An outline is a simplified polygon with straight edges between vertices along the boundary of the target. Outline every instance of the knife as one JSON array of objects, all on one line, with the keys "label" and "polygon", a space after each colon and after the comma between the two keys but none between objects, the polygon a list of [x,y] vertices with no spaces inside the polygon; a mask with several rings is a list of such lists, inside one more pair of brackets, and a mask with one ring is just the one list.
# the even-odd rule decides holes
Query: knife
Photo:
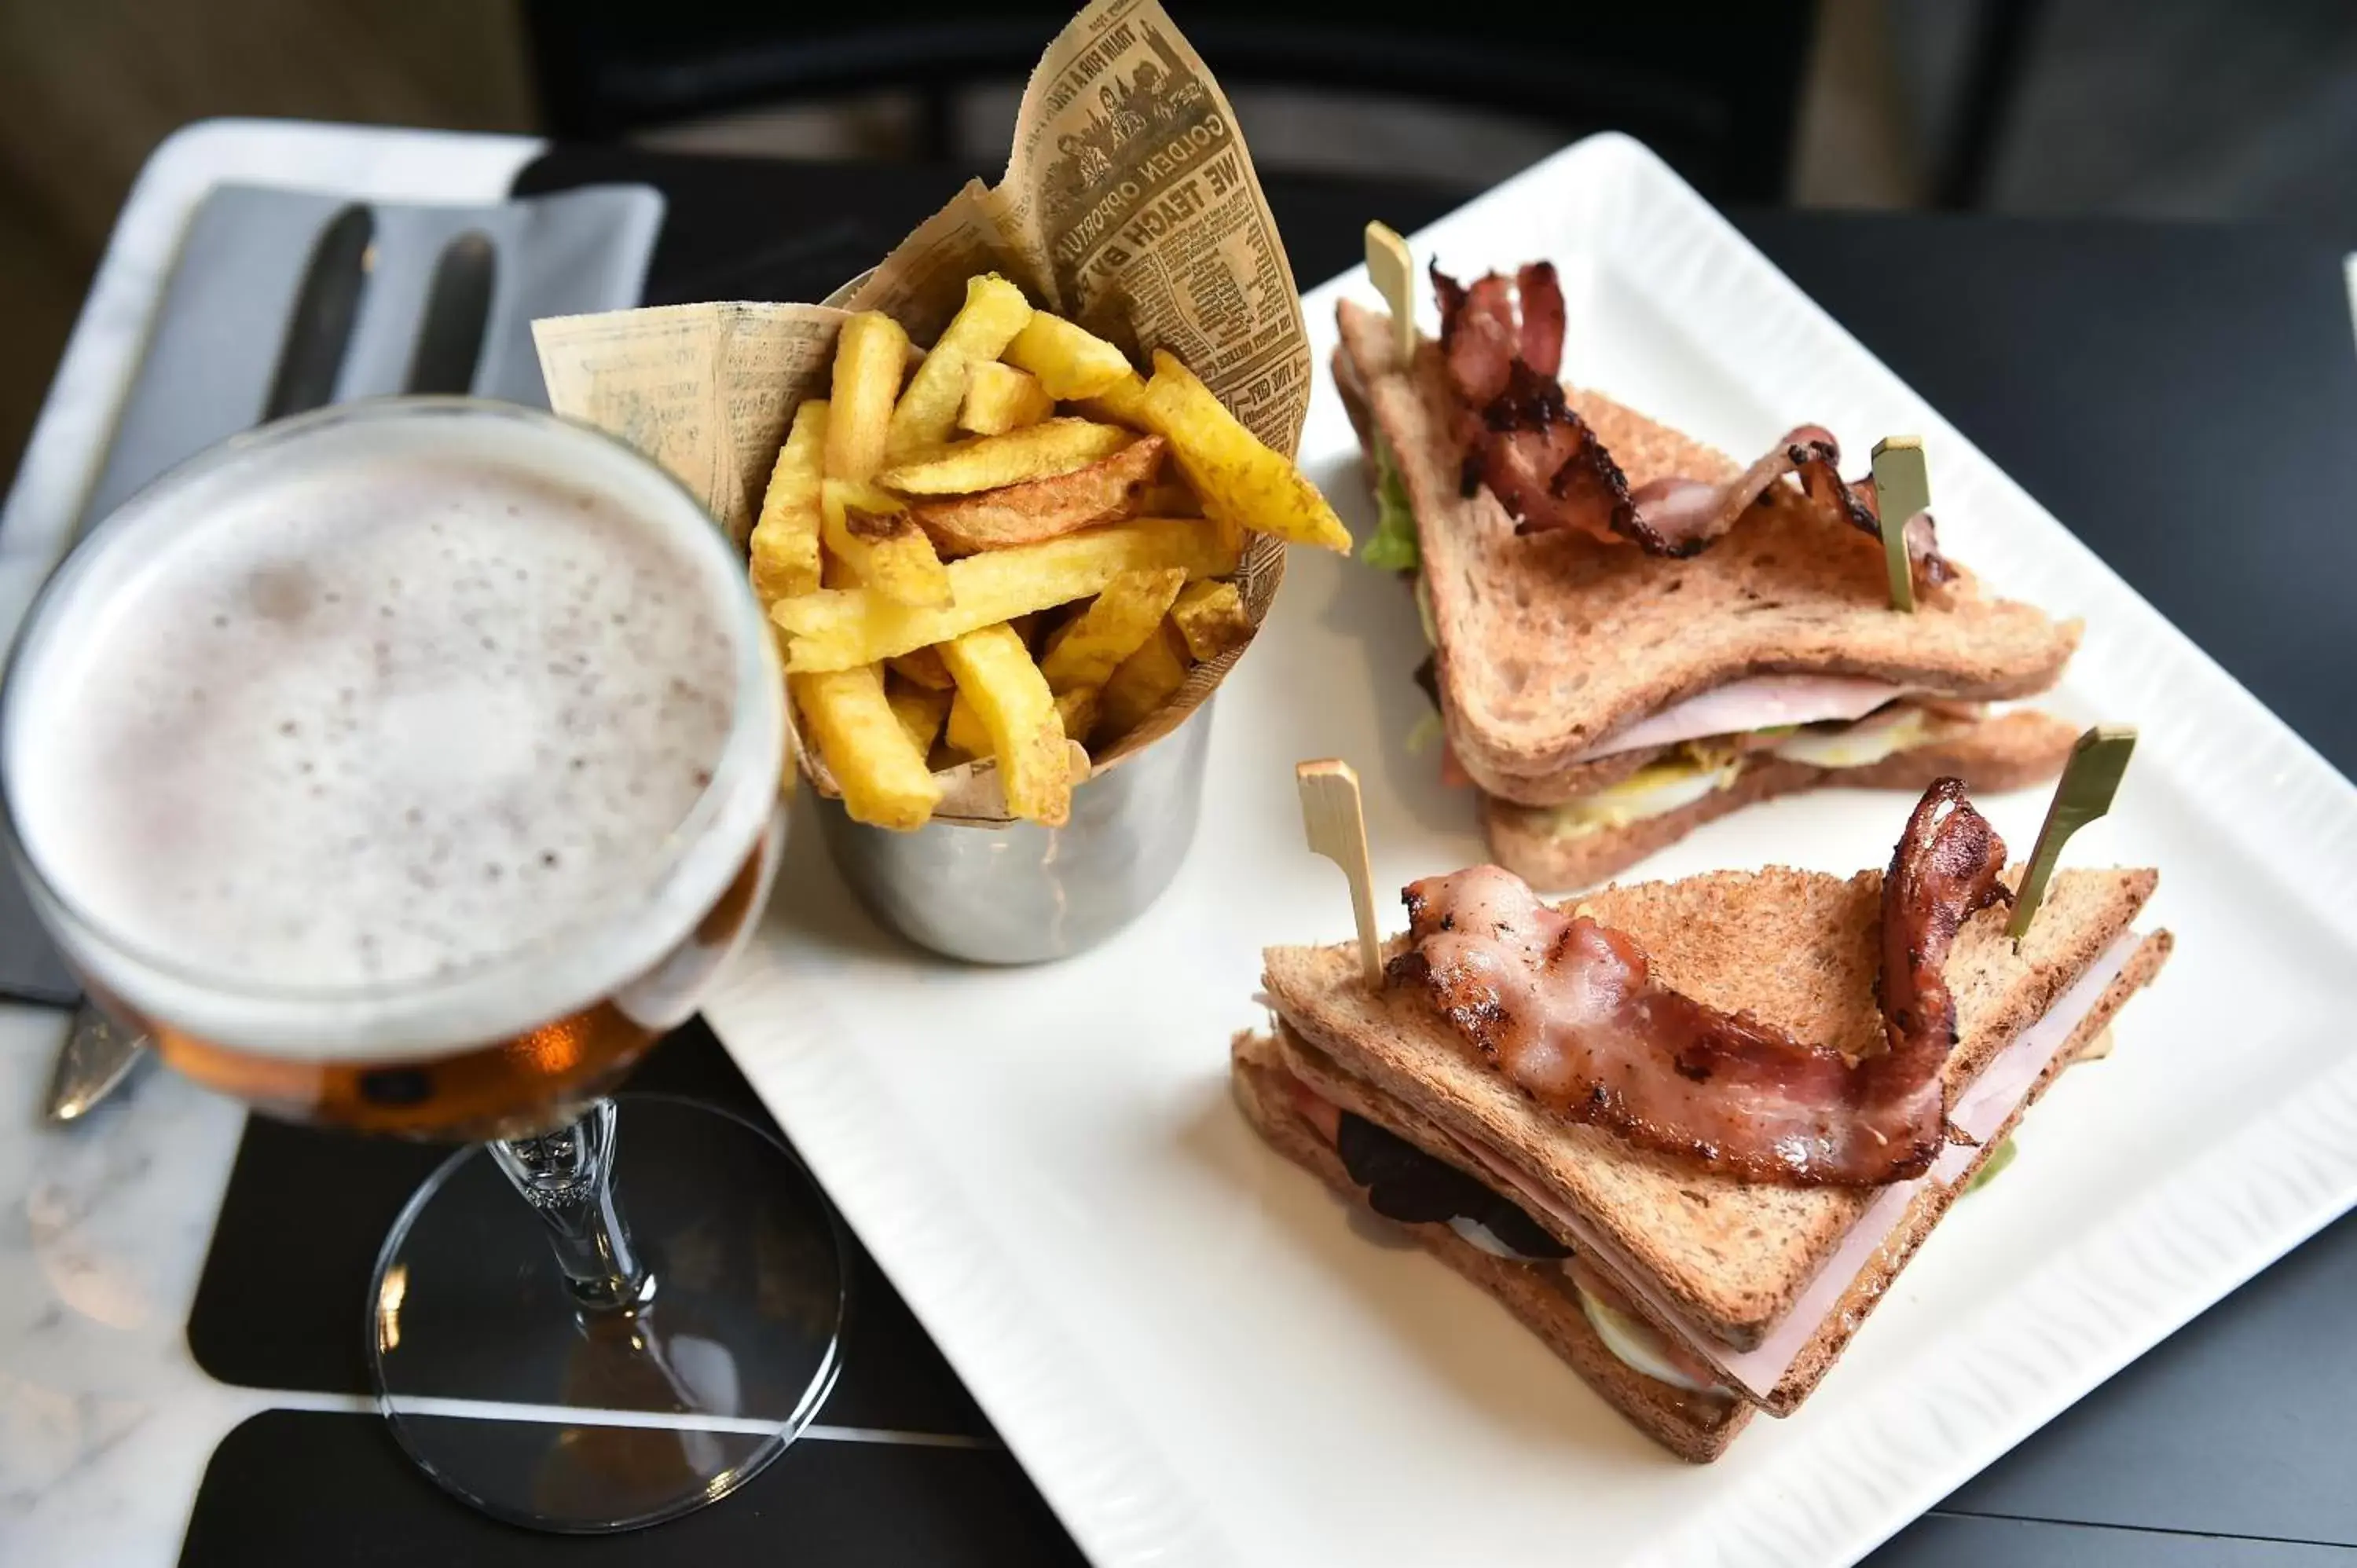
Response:
[{"label": "knife", "polygon": [[342,209],[326,226],[314,246],[293,304],[286,335],[262,415],[264,423],[322,406],[333,400],[336,383],[358,321],[361,303],[373,263],[374,218],[367,207],[354,203]]},{"label": "knife", "polygon": [[496,252],[487,234],[471,230],[450,240],[442,250],[430,283],[403,389],[408,394],[465,394],[471,391],[484,344],[496,280]]},{"label": "knife", "polygon": [[[316,240],[292,305],[286,332],[262,413],[264,423],[307,411],[330,403],[359,319],[360,308],[373,265],[374,219],[367,206],[351,203],[339,211]],[[60,1124],[80,1120],[126,1078],[146,1053],[147,1038],[142,1032],[117,1025],[86,998],[76,1009],[69,1034],[57,1058],[45,1106],[46,1121]]]},{"label": "knife", "polygon": [[80,1119],[119,1085],[145,1054],[146,1038],[142,1033],[118,1026],[93,1004],[84,1000],[76,1009],[69,1035],[57,1058],[46,1101],[46,1119],[54,1123],[67,1123]]}]

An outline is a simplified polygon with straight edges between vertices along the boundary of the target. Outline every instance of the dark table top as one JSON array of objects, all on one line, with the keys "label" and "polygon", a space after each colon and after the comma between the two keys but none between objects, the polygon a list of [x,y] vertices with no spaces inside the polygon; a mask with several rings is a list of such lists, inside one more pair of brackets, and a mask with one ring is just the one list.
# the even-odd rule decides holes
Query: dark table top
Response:
[{"label": "dark table top", "polygon": [[[2158,607],[2345,773],[2357,765],[2357,705],[2348,702],[2357,637],[2338,602],[2357,572],[2357,532],[2342,522],[2357,478],[2357,356],[2339,249],[2290,230],[2144,222],[1749,211],[1733,215],[1752,241]],[[2357,1493],[2344,1480],[2357,1454],[2357,1348],[2342,1331],[2357,1275],[2357,1216],[2326,1231],[2089,1397],[1908,1530],[1873,1558],[1883,1568],[1963,1564],[2357,1564]],[[941,170],[705,163],[599,150],[564,152],[524,176],[519,189],[613,177],[651,178],[674,193],[665,272],[674,298],[818,298],[934,209],[963,176]],[[1368,217],[1409,231],[1457,206],[1462,193],[1278,176],[1265,181],[1297,278],[1308,285],[1357,263]]]}]

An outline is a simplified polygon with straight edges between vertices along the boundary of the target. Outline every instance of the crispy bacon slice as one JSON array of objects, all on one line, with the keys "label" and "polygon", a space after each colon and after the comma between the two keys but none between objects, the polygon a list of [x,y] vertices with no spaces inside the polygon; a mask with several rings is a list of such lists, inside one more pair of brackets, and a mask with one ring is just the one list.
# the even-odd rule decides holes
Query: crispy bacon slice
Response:
[{"label": "crispy bacon slice", "polygon": [[1441,349],[1451,386],[1466,405],[1477,409],[1486,406],[1506,390],[1511,370],[1521,352],[1521,330],[1514,305],[1512,279],[1491,273],[1465,288],[1434,268],[1432,273],[1441,306]]},{"label": "crispy bacon slice", "polygon": [[[1722,483],[1674,477],[1654,480],[1632,492],[1622,471],[1590,427],[1569,407],[1559,381],[1566,307],[1553,264],[1539,261],[1522,267],[1512,280],[1493,272],[1465,286],[1434,265],[1428,268],[1441,308],[1441,351],[1450,385],[1460,402],[1456,433],[1465,456],[1460,480],[1466,492],[1487,484],[1523,534],[1570,529],[1604,542],[1628,542],[1659,556],[1688,557],[1708,548],[1785,475],[1797,475],[1804,495],[1834,518],[1879,541],[1871,479],[1851,485],[1840,479],[1838,445],[1830,432],[1814,424],[1796,427],[1735,479]],[[1931,515],[1926,512],[1908,524],[1909,553],[1928,583],[1943,583],[1953,574],[1935,549]]]},{"label": "crispy bacon slice", "polygon": [[1943,777],[1929,787],[1911,813],[1883,880],[1878,1002],[1885,1021],[1888,1051],[1869,1060],[1893,1079],[1938,1081],[1940,1069],[1956,1040],[1956,1008],[1943,971],[1963,921],[1980,909],[2011,902],[2012,890],[1998,878],[2006,861],[2006,846],[1990,823],[1970,805],[1963,780]]},{"label": "crispy bacon slice", "polygon": [[1487,865],[1415,884],[1406,890],[1414,947],[1391,964],[1393,982],[1421,986],[1478,1053],[1554,1114],[1749,1180],[1799,1185],[1875,1186],[1923,1175],[1941,1148],[1945,1130],[1942,1069],[1955,1038],[1954,1004],[1940,974],[1954,935],[1969,914],[2002,897],[2003,843],[1949,779],[1925,795],[1900,842],[1884,893],[1884,981],[1878,988],[1891,1048],[1854,1063],[1831,1048],[1804,1043],[1746,1013],[1723,1013],[1658,982],[1634,937],[1546,905],[1512,874]]},{"label": "crispy bacon slice", "polygon": [[1517,272],[1516,287],[1521,317],[1520,357],[1532,370],[1552,380],[1559,376],[1566,323],[1566,306],[1553,263],[1541,260],[1525,265]]},{"label": "crispy bacon slice", "polygon": [[1453,389],[1469,407],[1483,409],[1508,390],[1511,367],[1519,361],[1552,381],[1559,373],[1566,318],[1565,304],[1553,263],[1542,261],[1524,265],[1512,280],[1501,274],[1487,274],[1467,288],[1434,266],[1429,270],[1441,309],[1441,347]]},{"label": "crispy bacon slice", "polygon": [[[1842,480],[1838,472],[1839,448],[1833,435],[1820,427],[1802,427],[1785,437],[1786,457],[1799,479],[1805,497],[1837,520],[1880,542],[1878,497],[1871,475],[1852,483]],[[1903,532],[1911,566],[1925,582],[1935,585],[1951,580],[1954,570],[1937,551],[1933,516],[1926,510],[1909,519]]]},{"label": "crispy bacon slice", "polygon": [[1468,446],[1469,472],[1490,489],[1524,533],[1548,528],[1575,528],[1608,544],[1624,539],[1645,544],[1625,477],[1589,426],[1567,405],[1561,383],[1517,359],[1509,364],[1506,388],[1482,410]]},{"label": "crispy bacon slice", "polygon": [[[1656,480],[1631,491],[1608,452],[1566,405],[1563,412],[1586,439],[1559,446],[1566,460],[1541,496],[1525,481],[1501,489],[1492,473],[1506,467],[1510,484],[1520,478],[1511,469],[1538,460],[1535,447],[1525,446],[1508,458],[1484,465],[1483,476],[1525,534],[1567,526],[1608,541],[1617,535],[1659,555],[1684,557],[1699,553],[1729,531],[1745,512],[1787,475],[1797,475],[1804,496],[1833,519],[1879,542],[1879,526],[1871,478],[1850,484],[1840,479],[1838,444],[1831,433],[1819,426],[1797,426],[1739,476],[1722,484],[1677,477]],[[1911,520],[1907,532],[1910,559],[1926,583],[1945,582],[1953,573],[1936,550],[1932,516],[1927,511]],[[1525,395],[1518,408],[1539,408],[1541,401]]]}]

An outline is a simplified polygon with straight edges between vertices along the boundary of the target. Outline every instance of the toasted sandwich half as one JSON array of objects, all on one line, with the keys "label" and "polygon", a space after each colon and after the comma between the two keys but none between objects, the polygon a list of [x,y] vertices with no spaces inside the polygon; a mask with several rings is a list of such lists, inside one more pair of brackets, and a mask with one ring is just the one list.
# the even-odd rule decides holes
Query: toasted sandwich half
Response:
[{"label": "toasted sandwich half", "polygon": [[[2172,939],[2133,928],[2158,879],[2151,869],[2062,871],[2017,952],[2001,902],[1965,916],[1936,972],[1953,1001],[1953,1042],[1932,1063],[1936,1137],[1913,1173],[1889,1181],[1792,1183],[1781,1173],[1727,1167],[1727,1148],[1678,1147],[1569,1117],[1504,1069],[1466,1017],[1500,1011],[1491,994],[1470,1015],[1451,1015],[1414,975],[1429,941],[1395,939],[1384,983],[1366,983],[1354,944],[1267,949],[1264,993],[1275,1024],[1232,1042],[1232,1086],[1243,1111],[1269,1143],[1345,1197],[1402,1222],[1429,1251],[1503,1303],[1632,1423],[1684,1459],[1714,1460],[1756,1409],[1786,1415],[1814,1389],[1934,1226],[2010,1137],[2022,1115],[2069,1065],[2106,1051],[2113,1015],[2162,968]],[[1888,876],[1772,869],[1610,887],[1552,909],[1614,937],[1652,984],[1736,1027],[1839,1053],[1854,1076],[1891,1050],[1881,996]],[[1668,1089],[1727,1115],[1740,1144],[1755,1112],[1709,1097],[1744,1090],[1683,1054]]]},{"label": "toasted sandwich half", "polygon": [[[1333,371],[1366,452],[1384,521],[1365,554],[1375,564],[1413,571],[1434,654],[1431,685],[1455,765],[1484,793],[1483,822],[1497,861],[1541,886],[1570,889],[1604,879],[1712,820],[1760,800],[1826,783],[1918,790],[1937,776],[1960,776],[1981,790],[2007,790],[2054,777],[2076,736],[2072,726],[2038,712],[1987,713],[1986,703],[2038,694],[2053,685],[2079,641],[2080,626],[1987,593],[1965,568],[1932,552],[1918,560],[1917,610],[1892,611],[1867,485],[1841,486],[1829,435],[1812,453],[1829,483],[1816,489],[1773,455],[1749,467],[1593,392],[1544,382],[1558,438],[1608,481],[1623,518],[1641,517],[1647,499],[1684,492],[1751,498],[1709,535],[1641,548],[1602,530],[1534,526],[1501,501],[1469,447],[1526,413],[1511,395],[1486,410],[1469,407],[1445,344],[1426,338],[1404,358],[1386,314],[1342,301]],[[1580,495],[1598,488],[1569,461],[1556,478]]]}]

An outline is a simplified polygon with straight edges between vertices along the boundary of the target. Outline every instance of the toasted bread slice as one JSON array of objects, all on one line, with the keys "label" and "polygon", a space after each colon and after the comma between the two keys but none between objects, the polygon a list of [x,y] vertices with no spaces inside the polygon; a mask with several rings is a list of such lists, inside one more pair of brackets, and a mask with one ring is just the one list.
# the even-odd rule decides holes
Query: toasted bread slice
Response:
[{"label": "toasted bread slice", "polygon": [[[1353,943],[1324,948],[1273,947],[1265,953],[1265,988],[1288,1026],[1340,1068],[1523,1172],[1537,1189],[1588,1221],[1706,1335],[1740,1349],[1757,1347],[1871,1202],[1875,1189],[1748,1185],[1548,1115],[1476,1056],[1415,989],[1365,984]],[[1795,1036],[1857,1056],[1880,1047],[1883,1028],[1873,997],[1881,873],[1849,877],[1772,868],[1606,888],[1577,901],[1598,919],[1637,938],[1663,982],[1724,1011],[1745,1011]],[[1961,930],[1946,971],[1959,1004],[1959,1043],[1946,1068],[1950,1091],[1974,1079],[2001,1048],[2051,1005],[2128,927],[2158,880],[2150,869],[2061,872],[2019,953],[2003,935],[2004,909],[1982,910]]]},{"label": "toasted bread slice", "polygon": [[909,511],[944,555],[962,555],[1046,541],[1095,523],[1131,516],[1137,498],[1157,474],[1166,447],[1162,437],[1147,434],[1104,458],[1070,472],[949,499],[912,503]]},{"label": "toasted bread slice", "polygon": [[[1444,1224],[1402,1225],[1429,1252],[1495,1297],[1631,1422],[1678,1456],[1698,1464],[1717,1458],[1749,1419],[1753,1406],[1741,1401],[1692,1394],[1638,1373],[1612,1355],[1587,1320],[1577,1295],[1559,1269],[1500,1259],[1471,1246]],[[1245,1117],[1275,1150],[1312,1172],[1347,1201],[1364,1202],[1336,1153],[1289,1104],[1275,1042],[1267,1035],[1244,1033],[1232,1043],[1232,1086]]]},{"label": "toasted bread slice", "polygon": [[[1626,725],[1678,700],[1749,674],[1779,671],[1857,674],[1964,699],[2028,696],[2052,685],[2079,640],[2078,623],[2057,623],[2033,607],[1991,596],[1961,567],[1954,581],[1920,590],[1915,614],[1889,610],[1882,557],[1871,542],[1822,515],[1781,486],[1701,556],[1677,561],[1565,532],[1517,538],[1512,521],[1486,489],[1460,493],[1460,460],[1449,435],[1450,398],[1436,345],[1423,344],[1413,362],[1402,360],[1386,316],[1346,301],[1338,307],[1347,392],[1363,398],[1365,416],[1394,453],[1415,514],[1437,631],[1443,713],[1453,750],[1469,776],[1494,793],[1513,793],[1510,780],[1544,778]],[[1663,477],[1731,475],[1733,460],[1593,392],[1573,392],[1571,402],[1597,428],[1634,487]]]},{"label": "toasted bread slice", "polygon": [[1481,813],[1485,834],[1496,863],[1543,890],[1570,891],[1601,882],[1682,838],[1700,826],[1761,800],[1817,787],[1921,791],[1939,777],[1961,777],[1976,794],[2026,788],[2059,775],[2079,732],[2049,714],[2024,710],[1985,718],[1966,728],[1862,768],[1829,769],[1768,756],[1749,761],[1734,783],[1676,810],[1617,826],[1567,836],[1558,832],[1554,811],[1521,806],[1485,793]]}]

